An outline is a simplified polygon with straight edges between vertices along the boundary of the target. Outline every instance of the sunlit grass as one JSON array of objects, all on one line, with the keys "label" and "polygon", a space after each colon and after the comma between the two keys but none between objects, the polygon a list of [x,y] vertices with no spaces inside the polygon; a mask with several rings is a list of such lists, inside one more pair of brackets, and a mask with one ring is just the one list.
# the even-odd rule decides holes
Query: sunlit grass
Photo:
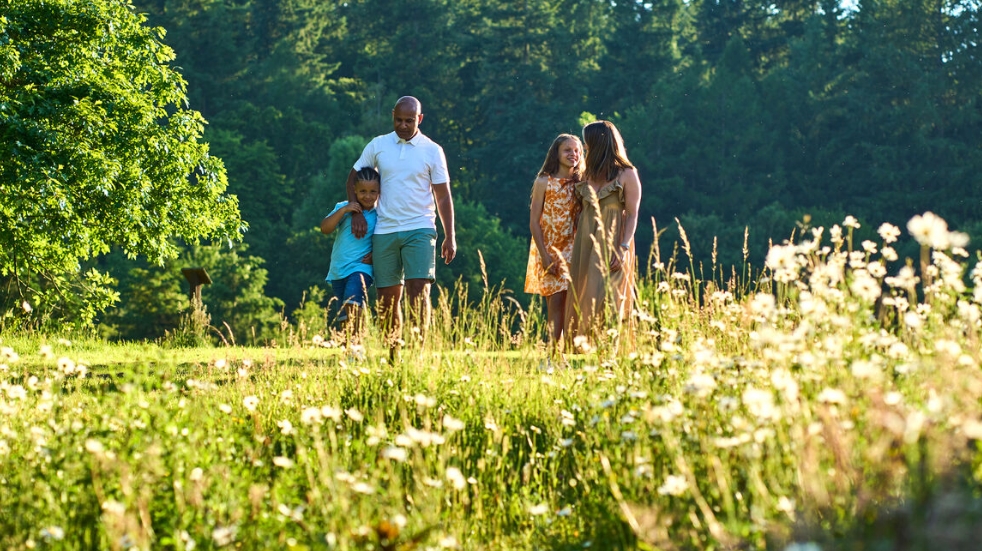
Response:
[{"label": "sunlit grass", "polygon": [[4,334],[0,354],[0,544],[3,548],[324,549],[654,549],[805,548],[808,541],[825,548],[920,548],[944,536],[948,549],[969,549],[978,540],[978,460],[968,443],[982,437],[979,333],[982,269],[965,278],[962,236],[923,218],[909,228],[925,249],[910,271],[890,251],[899,230],[880,227],[881,242],[852,244],[853,219],[826,230],[811,230],[771,251],[763,277],[742,280],[715,268],[705,281],[686,257],[688,244],[663,264],[656,253],[639,289],[638,310],[626,324],[610,328],[569,356],[568,367],[547,364],[539,306],[525,312],[503,290],[488,286],[479,304],[468,304],[466,288],[439,292],[430,331],[405,327],[401,356],[396,363],[373,328],[358,345],[341,346],[341,336],[287,329],[280,348],[185,348]]}]

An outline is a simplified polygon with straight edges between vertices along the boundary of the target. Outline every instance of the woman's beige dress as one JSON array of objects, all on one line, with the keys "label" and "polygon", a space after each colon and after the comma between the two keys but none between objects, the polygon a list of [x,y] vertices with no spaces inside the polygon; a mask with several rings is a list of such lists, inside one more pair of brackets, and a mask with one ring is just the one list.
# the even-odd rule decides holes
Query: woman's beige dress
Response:
[{"label": "woman's beige dress", "polygon": [[[571,281],[567,303],[568,336],[573,337],[580,335],[591,337],[613,325],[627,319],[632,310],[635,281],[635,253],[633,236],[630,236],[630,250],[619,249],[625,207],[624,188],[618,179],[604,184],[597,192],[586,182],[578,182],[575,187],[575,193],[583,205],[574,239],[570,271]],[[622,268],[614,273],[609,270],[611,253],[622,253],[623,261]]]}]

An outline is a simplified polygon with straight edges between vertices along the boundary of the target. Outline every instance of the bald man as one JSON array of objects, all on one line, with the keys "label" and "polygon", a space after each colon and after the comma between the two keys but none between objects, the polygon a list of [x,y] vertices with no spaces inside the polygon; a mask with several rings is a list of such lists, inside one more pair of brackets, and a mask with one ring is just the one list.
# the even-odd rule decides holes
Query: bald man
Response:
[{"label": "bald man", "polygon": [[[423,118],[421,103],[414,97],[404,96],[397,101],[392,111],[394,132],[373,139],[365,148],[349,174],[347,182],[348,197],[353,200],[357,171],[365,167],[374,167],[381,174],[381,190],[377,208],[378,219],[373,236],[373,265],[379,300],[379,311],[384,331],[397,338],[402,326],[401,303],[404,286],[410,302],[410,311],[415,325],[425,330],[430,318],[430,286],[435,281],[436,219],[438,215],[445,235],[441,248],[441,257],[448,265],[456,255],[454,211],[446,159],[443,148],[418,130]],[[352,230],[356,237],[364,238],[367,228],[363,217],[353,215]]]}]

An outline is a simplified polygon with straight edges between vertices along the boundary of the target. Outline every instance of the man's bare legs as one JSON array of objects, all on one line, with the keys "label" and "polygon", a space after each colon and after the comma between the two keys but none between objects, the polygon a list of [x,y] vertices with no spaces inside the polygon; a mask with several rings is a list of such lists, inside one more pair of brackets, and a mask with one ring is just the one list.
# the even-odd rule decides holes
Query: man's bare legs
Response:
[{"label": "man's bare legs", "polygon": [[424,336],[428,326],[431,312],[430,295],[430,281],[426,279],[406,279],[406,292],[409,303],[409,310],[410,322],[414,327],[418,327]]},{"label": "man's bare legs", "polygon": [[402,321],[401,308],[401,300],[403,289],[402,284],[393,286],[377,288],[378,306],[378,318],[382,333],[390,349],[390,360],[394,360],[397,352],[397,348],[400,335]]},{"label": "man's bare legs", "polygon": [[402,299],[404,286],[409,304],[409,310],[410,322],[424,334],[430,318],[430,281],[426,279],[407,279],[404,285],[397,285],[378,289],[378,298],[379,318],[382,324],[382,330],[389,343],[390,351],[390,358],[394,361],[399,351],[402,326]]}]

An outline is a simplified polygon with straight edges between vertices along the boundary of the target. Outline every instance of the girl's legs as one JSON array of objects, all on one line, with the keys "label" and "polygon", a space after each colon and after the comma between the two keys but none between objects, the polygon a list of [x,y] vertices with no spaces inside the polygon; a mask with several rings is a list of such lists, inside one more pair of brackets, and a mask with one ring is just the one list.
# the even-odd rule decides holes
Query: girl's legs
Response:
[{"label": "girl's legs", "polygon": [[565,302],[566,304],[567,291],[560,291],[546,297],[547,316],[547,320],[551,343],[554,353],[558,352],[561,342],[564,326]]}]

